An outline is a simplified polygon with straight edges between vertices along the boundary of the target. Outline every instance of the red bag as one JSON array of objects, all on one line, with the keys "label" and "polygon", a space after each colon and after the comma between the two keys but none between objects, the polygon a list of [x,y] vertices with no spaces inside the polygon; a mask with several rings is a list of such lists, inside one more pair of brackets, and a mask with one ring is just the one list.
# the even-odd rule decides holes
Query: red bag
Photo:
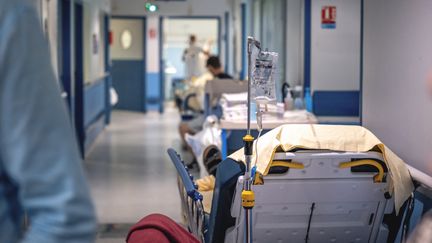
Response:
[{"label": "red bag", "polygon": [[143,218],[136,224],[131,228],[126,239],[126,243],[194,243],[200,243],[192,234],[187,231],[181,226],[169,218],[163,215],[159,214],[153,214]]}]

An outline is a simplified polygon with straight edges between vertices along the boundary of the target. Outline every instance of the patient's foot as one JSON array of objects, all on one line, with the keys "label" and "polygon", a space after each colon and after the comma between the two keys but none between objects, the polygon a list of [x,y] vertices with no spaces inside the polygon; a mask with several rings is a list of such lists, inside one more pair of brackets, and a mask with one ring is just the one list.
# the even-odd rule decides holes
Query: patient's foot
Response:
[{"label": "patient's foot", "polygon": [[183,151],[188,151],[189,150],[189,146],[187,145],[182,143],[181,147]]},{"label": "patient's foot", "polygon": [[194,157],[193,161],[185,165],[189,168],[187,169],[195,169],[193,168],[198,167],[198,164],[196,159]]}]

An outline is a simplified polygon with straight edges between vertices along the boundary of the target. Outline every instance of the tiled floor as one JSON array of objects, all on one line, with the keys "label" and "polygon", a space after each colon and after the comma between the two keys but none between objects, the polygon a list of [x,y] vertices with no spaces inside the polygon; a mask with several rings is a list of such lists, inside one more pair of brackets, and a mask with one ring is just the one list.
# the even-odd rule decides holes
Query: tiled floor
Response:
[{"label": "tiled floor", "polygon": [[87,157],[85,165],[100,224],[98,243],[124,242],[124,236],[130,224],[134,223],[144,216],[153,213],[162,213],[179,222],[180,218],[180,203],[176,181],[176,172],[166,153],[167,148],[173,146],[178,149],[180,142],[177,131],[177,126],[179,121],[178,114],[174,109],[168,109],[165,114],[153,113],[143,114],[130,112],[118,111],[113,113],[112,123],[97,140]]}]

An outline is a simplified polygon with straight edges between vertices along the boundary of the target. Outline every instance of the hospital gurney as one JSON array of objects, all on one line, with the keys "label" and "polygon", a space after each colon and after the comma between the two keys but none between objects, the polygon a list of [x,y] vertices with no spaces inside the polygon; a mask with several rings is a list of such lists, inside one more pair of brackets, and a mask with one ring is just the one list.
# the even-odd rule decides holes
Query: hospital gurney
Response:
[{"label": "hospital gurney", "polygon": [[[384,219],[391,216],[394,210],[394,202],[388,190],[389,177],[382,155],[376,152],[354,153],[330,151],[298,150],[294,152],[276,153],[268,174],[263,178],[264,184],[252,186],[255,193],[255,206],[253,211],[253,242],[386,242],[389,231]],[[186,213],[189,230],[205,242],[243,242],[244,233],[243,212],[240,196],[243,184],[244,164],[228,158],[220,163],[217,171],[210,215],[205,215],[202,205],[202,198],[178,155],[171,149],[169,153],[181,178],[179,186],[183,208]]]}]

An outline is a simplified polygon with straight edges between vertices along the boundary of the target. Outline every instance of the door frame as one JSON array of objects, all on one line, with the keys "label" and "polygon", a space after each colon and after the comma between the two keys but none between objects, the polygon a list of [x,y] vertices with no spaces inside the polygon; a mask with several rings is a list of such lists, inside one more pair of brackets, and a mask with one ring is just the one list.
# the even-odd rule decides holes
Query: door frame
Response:
[{"label": "door frame", "polygon": [[111,42],[110,44],[111,39],[110,35],[110,16],[107,12],[104,15],[104,47],[105,57],[104,55],[105,72],[107,75],[105,82],[105,92],[106,96],[105,105],[105,123],[106,125],[110,124],[111,120],[112,105],[111,104],[111,94],[112,81],[111,72],[111,57],[110,48]]},{"label": "door frame", "polygon": [[312,0],[305,0],[304,5],[304,50],[303,57],[304,55],[303,62],[304,60],[303,67],[303,89],[304,91],[309,88],[310,90],[311,84],[311,50],[312,28]]},{"label": "door frame", "polygon": [[229,67],[229,59],[230,61],[229,54],[229,50],[230,44],[229,46],[230,40],[230,27],[229,29],[230,23],[230,14],[227,10],[224,14],[224,23],[225,33],[224,37],[225,47],[225,72],[228,73]]},{"label": "door frame", "polygon": [[[147,20],[146,16],[138,16],[116,15],[111,15],[109,19],[111,21],[116,19],[137,20],[142,20],[143,22],[143,53],[142,68],[143,74],[142,78],[143,88],[143,98],[141,106],[142,108],[142,112],[145,113],[147,112],[147,93],[146,95],[147,89],[147,56],[146,58],[147,52]],[[112,58],[110,55],[108,62],[110,63],[112,62]],[[110,48],[108,45],[108,49]],[[111,69],[111,64],[110,67]]]},{"label": "door frame", "polygon": [[73,1],[74,19],[73,31],[74,35],[73,39],[74,43],[73,51],[74,57],[74,70],[72,79],[74,83],[74,95],[73,99],[74,109],[75,126],[77,134],[79,147],[83,158],[85,154],[85,140],[86,134],[84,120],[84,42],[83,38],[84,34],[84,6],[81,2],[77,1]]},{"label": "door frame", "polygon": [[164,107],[165,93],[164,88],[165,90],[165,61],[163,58],[163,49],[164,42],[163,27],[164,17],[160,15],[159,20],[159,37],[158,35],[159,41],[159,87],[160,91],[159,108],[159,113],[163,113],[164,111]]},{"label": "door frame", "polygon": [[72,82],[72,65],[71,67],[72,59],[72,38],[74,27],[72,24],[72,10],[74,7],[73,2],[69,0],[58,1],[58,13],[59,20],[58,33],[58,37],[61,42],[59,42],[61,46],[58,59],[61,63],[59,66],[59,78],[62,84],[62,90],[66,97],[63,98],[67,101],[66,102],[69,113],[73,113],[73,108],[72,99],[73,95]]}]

